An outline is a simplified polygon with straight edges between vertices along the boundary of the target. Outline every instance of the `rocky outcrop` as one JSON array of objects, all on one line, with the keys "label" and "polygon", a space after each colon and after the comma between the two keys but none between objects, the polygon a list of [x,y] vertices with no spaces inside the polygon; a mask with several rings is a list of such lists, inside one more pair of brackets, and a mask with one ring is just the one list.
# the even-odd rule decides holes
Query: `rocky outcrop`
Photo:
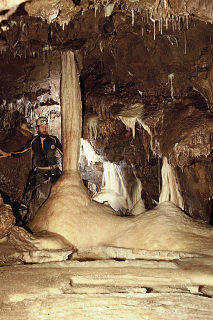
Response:
[{"label": "rocky outcrop", "polygon": [[3,200],[0,195],[0,239],[1,239],[8,235],[11,231],[15,223],[15,218],[12,211],[11,207],[8,205],[3,203]]}]

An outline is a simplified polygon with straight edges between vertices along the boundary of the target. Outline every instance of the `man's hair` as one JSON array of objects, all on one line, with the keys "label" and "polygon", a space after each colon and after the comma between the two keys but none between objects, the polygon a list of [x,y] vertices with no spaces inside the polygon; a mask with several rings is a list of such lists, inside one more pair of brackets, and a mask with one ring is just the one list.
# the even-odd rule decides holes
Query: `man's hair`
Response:
[{"label": "man's hair", "polygon": [[42,116],[43,117],[39,117],[36,122],[36,126],[43,125],[49,124],[48,123],[48,119],[46,117]]}]

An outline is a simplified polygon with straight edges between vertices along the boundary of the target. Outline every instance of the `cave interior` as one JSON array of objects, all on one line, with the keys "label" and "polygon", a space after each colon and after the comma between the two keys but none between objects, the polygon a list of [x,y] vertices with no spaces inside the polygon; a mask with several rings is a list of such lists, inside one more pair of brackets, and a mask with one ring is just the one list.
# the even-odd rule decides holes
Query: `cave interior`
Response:
[{"label": "cave interior", "polygon": [[[212,70],[212,23],[188,11],[178,13],[179,8],[171,7],[162,1],[156,7],[143,2],[114,2],[110,4],[98,2],[71,2],[67,11],[44,1],[42,11],[36,1],[21,3],[9,16],[10,10],[2,10],[0,29],[1,74],[0,109],[1,117],[0,148],[7,152],[19,150],[32,134],[36,119],[41,114],[49,117],[50,134],[54,134],[61,139],[60,84],[60,52],[70,50],[74,51],[80,79],[83,110],[82,114],[83,122],[82,138],[90,143],[96,155],[96,160],[85,159],[82,154],[79,168],[83,179],[93,194],[97,188],[104,187],[103,162],[114,164],[121,175],[120,189],[124,188],[127,190],[115,190],[129,197],[132,207],[135,187],[139,179],[141,186],[141,195],[146,209],[152,209],[158,203],[162,189],[162,174],[163,158],[171,165],[181,199],[182,205],[175,201],[189,216],[211,223],[212,215],[212,94],[211,80]],[[1,172],[0,187],[1,193],[13,203],[20,202],[31,163],[29,157],[17,160],[11,159],[1,160]],[[172,200],[170,194],[163,200]],[[52,7],[52,15],[48,12]],[[93,151],[88,151],[91,157]]]},{"label": "cave interior", "polygon": [[[213,222],[213,66],[213,4],[209,0],[201,1],[151,0],[106,1],[102,0],[31,0],[2,1],[0,9],[0,149],[9,152],[20,150],[35,133],[35,124],[38,117],[43,115],[49,118],[49,132],[63,141],[61,128],[61,53],[70,51],[74,53],[81,92],[82,108],[82,133],[79,166],[80,175],[92,199],[109,205],[115,210],[115,214],[125,216],[137,214],[133,209],[140,199],[144,211],[151,210],[164,201],[170,201],[184,212],[186,216],[205,224],[211,229]],[[31,167],[31,156],[27,154],[20,158],[0,158],[0,192],[4,203],[11,206],[17,222],[19,217],[17,212]]]}]

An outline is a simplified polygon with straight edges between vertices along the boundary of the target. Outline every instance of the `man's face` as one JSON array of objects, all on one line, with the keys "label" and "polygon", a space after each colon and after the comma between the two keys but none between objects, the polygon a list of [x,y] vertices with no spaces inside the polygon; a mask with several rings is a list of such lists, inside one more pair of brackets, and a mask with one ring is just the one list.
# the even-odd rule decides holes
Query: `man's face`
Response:
[{"label": "man's face", "polygon": [[36,127],[38,134],[42,137],[46,137],[48,134],[48,124],[44,125],[40,125]]}]

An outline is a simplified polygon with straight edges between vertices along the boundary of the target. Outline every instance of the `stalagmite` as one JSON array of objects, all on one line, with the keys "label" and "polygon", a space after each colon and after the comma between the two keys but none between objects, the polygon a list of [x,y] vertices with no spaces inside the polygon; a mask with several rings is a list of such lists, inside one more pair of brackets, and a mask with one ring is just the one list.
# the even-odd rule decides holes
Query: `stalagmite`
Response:
[{"label": "stalagmite", "polygon": [[[61,177],[53,188],[50,198],[40,210],[33,221],[29,225],[34,232],[45,231],[53,232],[63,236],[72,244],[84,246],[90,243],[97,246],[103,236],[98,235],[98,230],[96,236],[92,237],[91,232],[93,223],[99,226],[102,222],[99,214],[97,222],[95,217],[98,215],[98,211],[103,211],[103,215],[107,215],[107,221],[111,226],[110,221],[113,210],[107,207],[91,201],[88,193],[81,180],[78,170],[78,164],[80,148],[81,130],[81,111],[82,107],[81,102],[80,88],[74,59],[74,55],[71,51],[61,54],[62,64],[61,99],[62,117],[63,157],[63,173]],[[84,236],[78,237],[85,226]],[[78,227],[78,222],[80,223]]]},{"label": "stalagmite", "polygon": [[159,203],[166,201],[171,201],[177,206],[182,209],[184,209],[184,206],[182,197],[178,189],[178,187],[174,174],[173,170],[171,166],[168,162],[166,157],[163,158],[162,175],[162,188],[161,193],[159,199]]},{"label": "stalagmite", "polygon": [[[46,244],[46,248],[55,246],[63,248],[72,245],[76,247],[108,246],[152,250],[168,250],[192,252],[199,251],[203,249],[213,251],[213,230],[206,225],[198,222],[188,217],[178,208],[171,202],[164,202],[159,205],[153,210],[145,212],[141,215],[126,218],[114,215],[114,211],[109,207],[91,200],[86,189],[83,184],[77,171],[80,146],[81,126],[81,103],[80,88],[74,60],[74,54],[71,52],[66,52],[61,55],[62,61],[62,72],[61,93],[63,148],[64,153],[63,166],[63,173],[61,178],[57,182],[53,188],[49,198],[41,208],[29,226],[34,233],[35,240],[38,244],[46,240],[50,240]],[[60,243],[50,237],[54,234],[56,239],[60,238]],[[50,233],[49,237],[45,235]]]},{"label": "stalagmite", "polygon": [[136,177],[136,182],[133,188],[132,201],[133,207],[131,209],[131,214],[136,215],[138,215],[146,211],[145,207],[144,202],[141,197],[142,186],[141,181],[137,178]]},{"label": "stalagmite", "polygon": [[137,178],[136,177],[136,182],[133,188],[132,200],[133,206],[141,199],[141,195],[142,187],[141,181]]}]

